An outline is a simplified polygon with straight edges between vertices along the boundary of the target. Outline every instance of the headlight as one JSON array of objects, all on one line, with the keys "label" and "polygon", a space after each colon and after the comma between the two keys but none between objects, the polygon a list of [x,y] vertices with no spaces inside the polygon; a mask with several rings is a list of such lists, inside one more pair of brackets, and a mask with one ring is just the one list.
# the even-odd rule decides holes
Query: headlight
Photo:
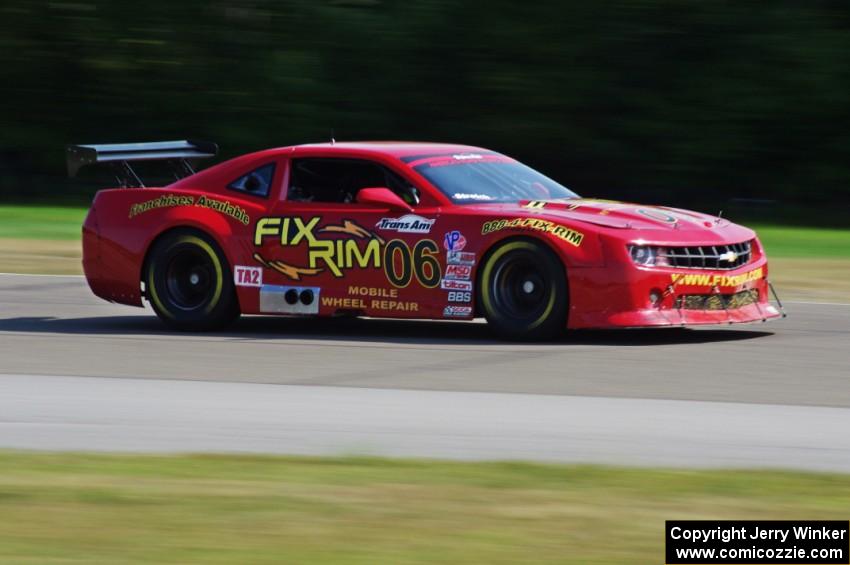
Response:
[{"label": "headlight", "polygon": [[669,266],[666,248],[653,246],[631,245],[629,249],[630,256],[635,264],[643,266]]}]

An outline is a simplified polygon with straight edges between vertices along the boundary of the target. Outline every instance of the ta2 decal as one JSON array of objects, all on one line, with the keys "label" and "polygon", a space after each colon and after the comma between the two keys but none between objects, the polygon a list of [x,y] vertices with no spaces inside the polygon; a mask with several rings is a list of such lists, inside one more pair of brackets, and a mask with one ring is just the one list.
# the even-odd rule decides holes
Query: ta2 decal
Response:
[{"label": "ta2 decal", "polygon": [[263,283],[262,268],[252,266],[234,265],[234,283],[236,286],[261,287]]}]

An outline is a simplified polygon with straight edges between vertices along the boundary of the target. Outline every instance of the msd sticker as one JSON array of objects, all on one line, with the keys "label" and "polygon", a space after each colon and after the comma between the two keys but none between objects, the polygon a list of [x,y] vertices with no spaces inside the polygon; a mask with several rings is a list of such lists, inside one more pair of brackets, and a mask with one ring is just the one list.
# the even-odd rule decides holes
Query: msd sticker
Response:
[{"label": "msd sticker", "polygon": [[462,306],[450,305],[446,306],[443,312],[444,317],[467,317],[472,315],[472,306]]},{"label": "msd sticker", "polygon": [[472,291],[472,281],[454,280],[441,280],[441,288],[445,290],[460,291]]},{"label": "msd sticker", "polygon": [[475,254],[470,252],[454,251],[449,251],[447,254],[447,263],[450,264],[471,265],[475,265]]},{"label": "msd sticker", "polygon": [[461,251],[465,247],[467,242],[465,237],[457,230],[453,230],[453,231],[446,233],[444,237],[443,244],[444,248],[448,251]]},{"label": "msd sticker", "polygon": [[262,287],[262,268],[258,267],[235,265],[234,268],[234,284],[237,286],[258,287]]},{"label": "msd sticker", "polygon": [[461,265],[451,264],[446,267],[445,279],[462,280],[469,280],[471,273],[471,267],[466,265]]}]

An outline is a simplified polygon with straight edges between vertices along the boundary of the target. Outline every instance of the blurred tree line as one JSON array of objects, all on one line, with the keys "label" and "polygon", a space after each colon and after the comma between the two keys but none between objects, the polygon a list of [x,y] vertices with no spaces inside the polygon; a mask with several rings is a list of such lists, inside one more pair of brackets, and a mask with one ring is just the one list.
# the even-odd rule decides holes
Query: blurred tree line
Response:
[{"label": "blurred tree line", "polygon": [[776,201],[769,213],[820,218],[819,207],[830,206],[830,221],[850,224],[844,207],[850,204],[850,8],[845,1],[769,2],[662,0],[500,2],[484,0],[383,0],[179,1],[115,2],[5,0],[0,7],[0,201],[50,199],[88,201],[97,186],[64,178],[64,144],[155,140],[193,137],[218,141],[225,157],[267,147],[327,140],[333,128],[337,139],[420,139],[485,145],[527,162],[582,194],[676,204],[716,213],[734,198]]}]

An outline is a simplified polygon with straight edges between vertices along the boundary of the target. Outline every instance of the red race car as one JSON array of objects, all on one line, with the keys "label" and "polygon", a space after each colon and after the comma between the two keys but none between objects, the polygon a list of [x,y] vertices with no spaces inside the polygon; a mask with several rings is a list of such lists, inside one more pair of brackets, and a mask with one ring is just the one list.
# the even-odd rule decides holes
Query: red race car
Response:
[{"label": "red race car", "polygon": [[[560,184],[505,155],[477,147],[429,143],[384,142],[328,143],[270,149],[241,156],[196,173],[190,163],[217,154],[216,144],[188,141],[68,146],[69,175],[88,163],[112,164],[121,188],[98,191],[83,227],[83,267],[92,292],[105,300],[141,307],[145,298],[165,324],[178,329],[201,330],[221,327],[242,313],[323,316],[359,315],[390,318],[469,319],[482,315],[502,337],[525,339],[548,338],[566,328],[609,328],[697,325],[763,321],[783,314],[770,303],[767,258],[755,232],[721,218],[684,210],[582,198]],[[169,164],[177,180],[163,187],[145,187],[131,164],[151,159]]]}]

